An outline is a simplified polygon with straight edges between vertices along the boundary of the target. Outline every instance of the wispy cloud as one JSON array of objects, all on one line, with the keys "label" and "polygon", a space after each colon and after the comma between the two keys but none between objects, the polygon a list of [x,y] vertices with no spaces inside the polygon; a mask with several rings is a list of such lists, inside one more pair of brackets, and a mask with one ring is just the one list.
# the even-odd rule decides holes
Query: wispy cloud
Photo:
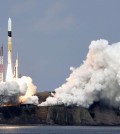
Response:
[{"label": "wispy cloud", "polygon": [[50,33],[56,33],[58,31],[63,30],[67,30],[67,31],[73,28],[73,27],[77,27],[74,25],[76,25],[75,18],[70,14],[67,12],[66,14],[67,7],[64,1],[60,0],[62,1],[54,1],[54,3],[53,3],[47,7],[47,8],[44,14],[44,17],[40,18],[39,19],[37,23],[35,24],[35,28],[36,30],[40,30],[45,33],[49,34]]},{"label": "wispy cloud", "polygon": [[14,4],[11,9],[11,13],[14,15],[18,15],[26,12],[30,10],[31,12],[30,8],[31,10],[34,4],[35,4],[34,0],[22,0],[20,1],[15,1]]}]

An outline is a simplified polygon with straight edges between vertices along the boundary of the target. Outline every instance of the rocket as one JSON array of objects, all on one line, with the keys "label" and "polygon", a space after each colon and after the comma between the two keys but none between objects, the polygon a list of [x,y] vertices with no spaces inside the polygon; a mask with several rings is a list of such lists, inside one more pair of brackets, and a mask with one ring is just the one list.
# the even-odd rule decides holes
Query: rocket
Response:
[{"label": "rocket", "polygon": [[14,69],[14,73],[13,75],[12,68],[12,22],[10,17],[8,20],[8,64],[6,76],[6,81],[12,81],[14,77],[15,78],[18,78],[18,55],[17,57]]},{"label": "rocket", "polygon": [[8,20],[8,64],[12,64],[12,22],[10,17]]}]

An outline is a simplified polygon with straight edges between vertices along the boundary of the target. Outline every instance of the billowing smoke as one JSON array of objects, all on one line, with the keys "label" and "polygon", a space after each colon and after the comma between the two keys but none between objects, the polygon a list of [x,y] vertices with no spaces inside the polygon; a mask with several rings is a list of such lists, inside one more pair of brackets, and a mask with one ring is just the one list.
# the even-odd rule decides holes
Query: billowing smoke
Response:
[{"label": "billowing smoke", "polygon": [[109,45],[108,41],[104,40],[98,40],[96,41],[92,41],[89,47],[89,51],[87,55],[86,59],[80,67],[76,68],[70,67],[72,68],[70,68],[72,72],[69,77],[69,78],[66,79],[66,83],[64,84],[60,87],[56,89],[55,90],[56,93],[46,99],[46,102],[41,103],[40,106],[51,105],[58,105],[62,104],[69,105],[73,105],[82,106],[87,108],[95,102],[100,101],[104,102],[109,105],[114,106],[119,106],[120,104],[120,42],[110,45]]},{"label": "billowing smoke", "polygon": [[38,97],[33,95],[36,93],[36,86],[32,83],[32,79],[29,77],[24,76],[21,78],[19,78],[9,82],[6,82],[0,83],[0,104],[3,105],[9,105],[21,103],[24,104],[28,103],[26,104],[38,104]]}]

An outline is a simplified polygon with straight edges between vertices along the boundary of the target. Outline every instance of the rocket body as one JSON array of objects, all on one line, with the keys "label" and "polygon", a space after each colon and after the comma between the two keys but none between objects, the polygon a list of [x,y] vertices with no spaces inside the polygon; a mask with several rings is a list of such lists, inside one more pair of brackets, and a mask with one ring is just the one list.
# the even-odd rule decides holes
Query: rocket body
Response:
[{"label": "rocket body", "polygon": [[12,25],[11,18],[9,18],[8,23],[8,64],[12,64]]},{"label": "rocket body", "polygon": [[11,18],[9,18],[8,23],[8,64],[6,77],[6,81],[12,81],[13,79],[12,66],[12,27]]},{"label": "rocket body", "polygon": [[11,18],[9,18],[8,21],[8,64],[6,77],[6,81],[12,81],[14,77],[15,78],[17,79],[18,77],[18,55],[17,57],[14,68],[14,74],[12,71],[12,25]]}]

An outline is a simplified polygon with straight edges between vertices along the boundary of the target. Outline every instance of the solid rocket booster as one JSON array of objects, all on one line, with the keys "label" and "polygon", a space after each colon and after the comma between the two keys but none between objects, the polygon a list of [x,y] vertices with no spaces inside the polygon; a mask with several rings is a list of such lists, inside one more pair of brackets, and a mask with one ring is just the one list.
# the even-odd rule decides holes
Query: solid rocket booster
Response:
[{"label": "solid rocket booster", "polygon": [[12,64],[12,25],[11,18],[9,18],[8,21],[8,64]]},{"label": "solid rocket booster", "polygon": [[14,67],[14,78],[16,78],[17,80],[18,76],[18,53],[17,56]]},{"label": "solid rocket booster", "polygon": [[18,55],[17,53],[16,65],[16,78],[18,78]]}]

